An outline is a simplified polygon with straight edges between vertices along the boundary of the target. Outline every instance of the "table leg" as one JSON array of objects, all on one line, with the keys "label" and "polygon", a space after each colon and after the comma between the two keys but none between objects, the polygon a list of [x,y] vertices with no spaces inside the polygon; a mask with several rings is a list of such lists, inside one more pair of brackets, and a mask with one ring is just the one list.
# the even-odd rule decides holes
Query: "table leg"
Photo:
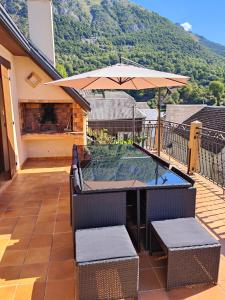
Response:
[{"label": "table leg", "polygon": [[140,250],[140,190],[137,190],[137,248],[139,252]]}]

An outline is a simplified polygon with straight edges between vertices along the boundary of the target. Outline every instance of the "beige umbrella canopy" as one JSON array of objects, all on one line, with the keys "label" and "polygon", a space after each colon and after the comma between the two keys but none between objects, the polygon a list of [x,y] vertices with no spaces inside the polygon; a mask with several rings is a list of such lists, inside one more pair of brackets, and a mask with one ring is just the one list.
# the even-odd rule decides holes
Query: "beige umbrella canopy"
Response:
[{"label": "beige umbrella canopy", "polygon": [[159,89],[158,98],[158,145],[158,154],[160,157],[161,123],[160,109],[161,105],[161,88],[181,87],[186,85],[189,79],[189,77],[163,72],[148,69],[143,67],[139,65],[132,65],[120,63],[115,65],[92,71],[62,79],[51,82],[46,83],[47,85],[71,87],[80,90],[127,90],[138,90],[158,88]]},{"label": "beige umbrella canopy", "polygon": [[187,84],[189,77],[163,72],[148,69],[131,65],[121,64],[117,64],[112,66],[92,71],[51,82],[45,84],[51,85],[62,86],[70,87],[82,90],[101,89],[107,89],[114,90],[112,89],[131,90],[138,90],[155,88],[166,87],[181,87]]}]

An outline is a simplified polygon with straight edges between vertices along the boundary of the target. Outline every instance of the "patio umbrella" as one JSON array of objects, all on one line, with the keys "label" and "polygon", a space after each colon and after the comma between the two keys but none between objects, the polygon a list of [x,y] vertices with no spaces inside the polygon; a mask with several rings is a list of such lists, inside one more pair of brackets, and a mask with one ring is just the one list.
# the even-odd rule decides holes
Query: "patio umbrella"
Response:
[{"label": "patio umbrella", "polygon": [[105,89],[114,90],[137,90],[157,88],[159,89],[158,98],[158,153],[160,156],[160,142],[161,134],[160,130],[161,126],[161,118],[160,114],[161,100],[161,88],[165,87],[169,88],[176,87],[181,87],[187,84],[189,77],[163,72],[148,69],[143,67],[119,63],[111,66],[88,72],[54,81],[46,83],[48,85],[58,86],[62,86],[74,88],[80,90],[107,90]]}]

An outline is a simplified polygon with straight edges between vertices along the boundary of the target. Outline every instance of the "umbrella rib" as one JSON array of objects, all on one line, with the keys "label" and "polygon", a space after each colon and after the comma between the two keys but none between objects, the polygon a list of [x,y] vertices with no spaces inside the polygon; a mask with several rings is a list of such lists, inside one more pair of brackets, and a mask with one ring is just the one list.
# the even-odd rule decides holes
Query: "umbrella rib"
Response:
[{"label": "umbrella rib", "polygon": [[[108,77],[106,78],[118,84],[120,84],[120,82],[115,80],[115,79]],[[119,81],[119,78],[118,79]]]},{"label": "umbrella rib", "polygon": [[131,81],[134,86],[137,91],[138,89],[133,80],[134,79],[134,77]]},{"label": "umbrella rib", "polygon": [[133,80],[135,78],[133,77],[129,78],[123,79],[125,80],[121,83],[125,83]]},{"label": "umbrella rib", "polygon": [[98,78],[95,79],[91,82],[87,84],[87,85],[82,87],[81,90],[85,89],[86,88],[98,80],[100,79]]},{"label": "umbrella rib", "polygon": [[167,78],[166,79],[168,80],[179,83],[185,85],[185,83],[181,82],[178,80]]},{"label": "umbrella rib", "polygon": [[134,78],[135,77],[131,78],[127,78],[124,80],[120,80],[123,78],[118,78],[118,81],[110,77],[107,77],[107,79],[108,79],[116,83],[116,84],[123,85],[123,84],[133,80]]}]

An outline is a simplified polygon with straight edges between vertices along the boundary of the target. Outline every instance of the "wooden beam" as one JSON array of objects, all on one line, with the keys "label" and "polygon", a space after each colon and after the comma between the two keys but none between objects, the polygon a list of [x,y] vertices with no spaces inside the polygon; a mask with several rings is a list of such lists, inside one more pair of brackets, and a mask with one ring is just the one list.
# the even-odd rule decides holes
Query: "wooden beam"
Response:
[{"label": "wooden beam", "polygon": [[11,63],[3,57],[1,55],[0,57],[0,65],[2,65],[7,69],[11,69]]}]

